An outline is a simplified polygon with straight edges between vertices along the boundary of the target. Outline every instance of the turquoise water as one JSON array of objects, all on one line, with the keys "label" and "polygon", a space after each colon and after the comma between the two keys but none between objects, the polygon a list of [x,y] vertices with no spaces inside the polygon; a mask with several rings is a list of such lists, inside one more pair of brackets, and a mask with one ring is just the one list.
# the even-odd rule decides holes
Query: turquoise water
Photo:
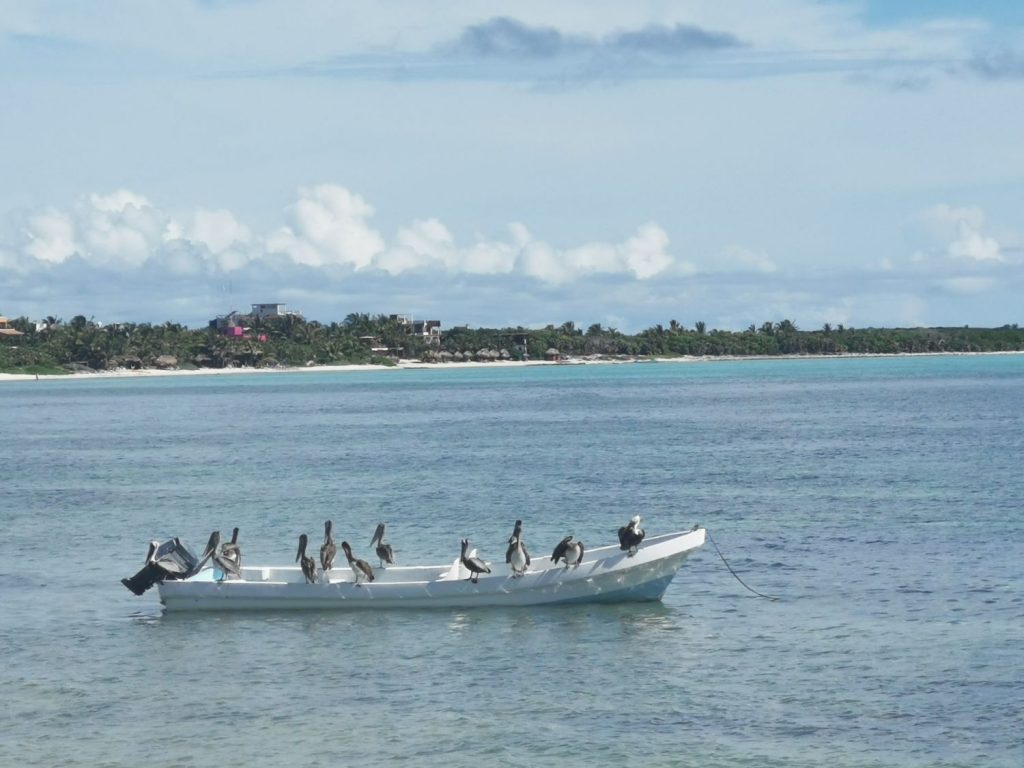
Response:
[{"label": "turquoise water", "polygon": [[[524,764],[659,766],[1021,766],[1024,753],[1024,355],[331,373],[8,383],[1,386],[4,475],[0,493],[0,766],[288,765],[510,766]],[[155,594],[136,599],[117,582],[140,566],[148,539],[179,535],[198,550],[212,529],[239,526],[246,562],[290,563],[302,531],[318,542],[324,518],[365,557],[375,523],[387,519],[399,562],[450,562],[466,535],[486,558],[499,559],[514,519],[522,516],[530,551],[541,556],[569,531],[593,546],[614,541],[614,530],[639,511],[650,534],[705,524],[741,577],[779,602],[754,598],[731,577],[710,545],[688,561],[660,604],[505,610],[317,613],[214,616],[162,615]]]}]

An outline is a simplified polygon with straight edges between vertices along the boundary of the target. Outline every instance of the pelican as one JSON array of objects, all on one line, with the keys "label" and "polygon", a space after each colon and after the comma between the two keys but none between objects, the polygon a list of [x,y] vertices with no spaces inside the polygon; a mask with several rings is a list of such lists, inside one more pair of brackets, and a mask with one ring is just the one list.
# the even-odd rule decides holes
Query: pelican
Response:
[{"label": "pelican", "polygon": [[515,524],[513,533],[509,540],[509,545],[506,554],[506,561],[511,567],[513,578],[521,576],[525,573],[531,562],[529,554],[524,545],[522,539],[522,520],[517,520]]},{"label": "pelican", "polygon": [[145,565],[148,565],[155,560],[155,556],[158,549],[161,543],[153,539],[149,544],[147,555],[145,561]]},{"label": "pelican", "polygon": [[316,563],[313,558],[306,555],[306,550],[308,543],[308,536],[304,533],[299,536],[299,543],[296,561],[300,563],[301,569],[307,583],[316,583]]},{"label": "pelican", "polygon": [[645,536],[645,531],[640,527],[641,517],[636,514],[629,522],[626,526],[619,528],[618,533],[620,544],[620,549],[628,552],[630,557],[636,554],[640,544]]},{"label": "pelican", "polygon": [[467,557],[467,553],[469,546],[469,539],[462,539],[461,544],[461,555],[460,560],[463,566],[472,573],[470,579],[474,583],[478,583],[478,578],[480,573],[486,573],[490,575],[491,571],[484,561],[475,555]]},{"label": "pelican", "polygon": [[[514,552],[517,546],[516,542],[521,541],[522,535],[522,520],[516,520],[513,532],[508,541],[509,546],[506,551],[506,563],[511,565]],[[524,543],[522,547],[526,560],[526,565],[530,566],[530,559]]]},{"label": "pelican", "polygon": [[197,573],[216,552],[220,542],[220,535],[219,531],[213,531],[210,536],[206,547],[198,563],[195,567],[192,572]]},{"label": "pelican", "polygon": [[241,551],[238,543],[239,527],[234,527],[231,540],[222,546],[219,554],[214,556],[214,560],[220,566],[222,570],[235,576],[240,575],[241,563]]},{"label": "pelican", "polygon": [[370,544],[372,546],[376,545],[375,551],[380,563],[380,567],[383,568],[385,563],[391,565],[395,564],[394,554],[392,546],[388,543],[384,543],[383,539],[386,532],[386,523],[380,522],[377,526]]},{"label": "pelican", "polygon": [[511,564],[512,555],[516,545],[516,540],[520,538],[522,529],[522,520],[516,520],[512,534],[508,540],[508,547],[506,553],[506,563]]},{"label": "pelican", "polygon": [[571,565],[574,567],[578,567],[582,561],[584,553],[584,547],[583,543],[579,541],[574,541],[573,535],[568,535],[555,547],[550,560],[557,563],[560,559],[564,560],[566,569]]},{"label": "pelican", "polygon": [[336,554],[337,549],[331,534],[332,528],[332,520],[327,520],[324,525],[325,529],[324,540],[320,550],[320,561],[324,572],[331,570]]},{"label": "pelican", "polygon": [[355,584],[359,585],[361,577],[364,577],[372,583],[375,577],[371,566],[364,560],[354,558],[352,554],[351,548],[347,541],[343,541],[341,545],[350,566],[355,576]]}]

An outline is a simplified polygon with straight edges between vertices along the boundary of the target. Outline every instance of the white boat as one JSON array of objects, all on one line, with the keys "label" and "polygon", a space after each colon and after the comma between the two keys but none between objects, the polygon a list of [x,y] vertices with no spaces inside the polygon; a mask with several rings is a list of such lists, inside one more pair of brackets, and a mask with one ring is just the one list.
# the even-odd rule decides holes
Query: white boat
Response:
[{"label": "white boat", "polygon": [[646,538],[632,556],[615,545],[588,550],[578,567],[552,563],[548,557],[534,559],[526,574],[515,577],[507,563],[487,563],[492,572],[480,574],[477,583],[469,580],[471,575],[458,558],[449,565],[427,566],[392,566],[374,569],[375,581],[354,583],[354,573],[345,563],[320,576],[319,583],[307,583],[299,566],[270,567],[242,566],[239,578],[226,578],[222,570],[210,566],[187,578],[157,582],[161,602],[168,611],[210,610],[327,609],[517,606],[577,603],[659,601],[687,556],[705,543],[706,529],[696,527],[691,530]]}]

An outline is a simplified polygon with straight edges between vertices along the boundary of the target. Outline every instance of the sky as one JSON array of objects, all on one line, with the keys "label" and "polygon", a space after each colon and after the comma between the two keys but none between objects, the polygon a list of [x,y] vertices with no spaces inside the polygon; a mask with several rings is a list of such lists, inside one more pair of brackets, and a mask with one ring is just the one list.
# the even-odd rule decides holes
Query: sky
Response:
[{"label": "sky", "polygon": [[276,301],[324,323],[356,312],[401,313],[451,326],[599,324],[629,333],[672,320],[734,331],[788,318],[799,327],[1001,326],[1024,318],[1024,2],[939,0],[587,0],[431,3],[414,0],[345,2],[330,0],[5,0],[0,5],[0,313],[9,317],[88,316],[99,322],[180,322],[195,327],[231,310]]}]

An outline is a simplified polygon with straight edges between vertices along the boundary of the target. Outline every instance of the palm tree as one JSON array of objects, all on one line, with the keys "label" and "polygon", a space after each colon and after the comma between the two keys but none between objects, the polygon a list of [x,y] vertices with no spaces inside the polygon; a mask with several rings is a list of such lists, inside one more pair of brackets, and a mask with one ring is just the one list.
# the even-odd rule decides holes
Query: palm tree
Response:
[{"label": "palm tree", "polygon": [[695,325],[695,329],[698,335],[704,335],[706,330],[706,325],[704,321],[697,321]]}]

